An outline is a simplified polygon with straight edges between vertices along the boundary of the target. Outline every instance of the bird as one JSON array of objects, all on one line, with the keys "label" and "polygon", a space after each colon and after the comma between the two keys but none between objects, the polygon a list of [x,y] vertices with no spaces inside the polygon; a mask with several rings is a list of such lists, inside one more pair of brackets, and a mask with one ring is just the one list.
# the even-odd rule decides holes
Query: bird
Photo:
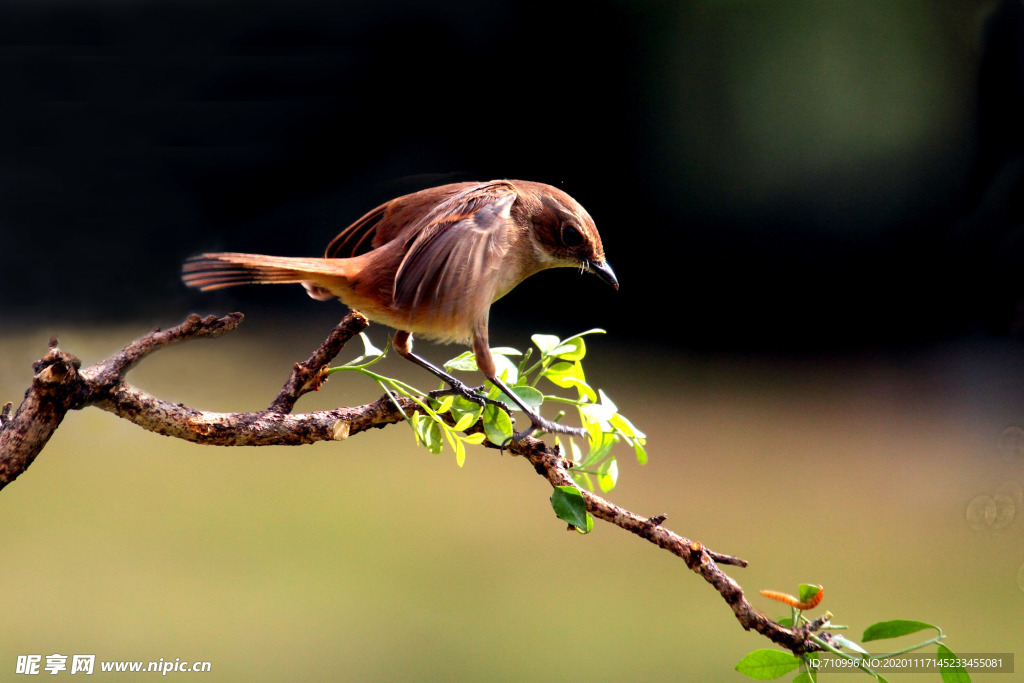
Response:
[{"label": "bird", "polygon": [[245,284],[298,283],[316,300],[338,300],[367,318],[395,329],[392,342],[397,353],[441,379],[449,388],[429,395],[456,394],[481,405],[496,404],[508,412],[508,405],[480,394],[484,386],[472,388],[413,352],[413,335],[443,343],[461,343],[471,347],[480,372],[529,417],[530,427],[514,433],[510,440],[516,442],[538,430],[585,437],[588,432],[546,419],[519,399],[498,376],[487,336],[490,306],[532,274],[551,268],[566,267],[592,273],[617,290],[619,283],[606,259],[600,235],[589,213],[565,191],[544,183],[520,180],[450,183],[404,195],[381,204],[341,231],[328,245],[322,258],[286,257],[230,252],[205,253],[186,260],[181,277],[186,285],[205,291]]}]

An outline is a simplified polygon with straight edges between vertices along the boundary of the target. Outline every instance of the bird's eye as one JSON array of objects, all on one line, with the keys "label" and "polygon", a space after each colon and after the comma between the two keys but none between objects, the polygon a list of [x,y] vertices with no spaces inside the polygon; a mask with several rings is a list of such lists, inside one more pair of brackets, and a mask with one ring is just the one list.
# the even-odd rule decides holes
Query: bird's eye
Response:
[{"label": "bird's eye", "polygon": [[584,238],[579,229],[574,225],[570,223],[565,223],[562,228],[562,243],[567,247],[571,248],[581,246],[584,242]]}]

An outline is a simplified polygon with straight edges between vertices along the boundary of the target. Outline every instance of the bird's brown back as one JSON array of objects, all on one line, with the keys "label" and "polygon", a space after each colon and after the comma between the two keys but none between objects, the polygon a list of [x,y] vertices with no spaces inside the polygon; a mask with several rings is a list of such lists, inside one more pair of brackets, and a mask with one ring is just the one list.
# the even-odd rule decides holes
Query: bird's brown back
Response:
[{"label": "bird's brown back", "polygon": [[370,211],[338,234],[327,247],[324,258],[295,259],[243,254],[207,254],[186,264],[185,283],[207,289],[246,283],[301,282],[315,299],[336,298],[377,322],[442,341],[465,341],[485,335],[490,304],[525,278],[541,270],[561,266],[589,268],[591,264],[604,264],[604,248],[590,215],[566,193],[552,186],[528,181],[498,180],[481,183],[465,182],[430,188],[395,198]]},{"label": "bird's brown back", "polygon": [[325,252],[326,258],[346,258],[355,257],[382,246],[393,240],[422,218],[433,207],[462,190],[480,184],[476,182],[463,182],[429,188],[395,198],[380,205],[367,213],[340,232],[328,245]]}]

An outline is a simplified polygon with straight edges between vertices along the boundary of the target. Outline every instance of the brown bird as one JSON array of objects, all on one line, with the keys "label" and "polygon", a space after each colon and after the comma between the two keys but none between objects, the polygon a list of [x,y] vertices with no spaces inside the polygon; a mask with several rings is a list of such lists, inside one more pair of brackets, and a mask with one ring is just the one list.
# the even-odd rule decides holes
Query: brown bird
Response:
[{"label": "brown bird", "polygon": [[470,344],[481,372],[531,419],[530,427],[513,435],[515,441],[537,430],[586,436],[586,432],[547,420],[528,407],[497,376],[488,341],[489,306],[526,278],[547,268],[570,267],[592,272],[618,290],[618,281],[605,259],[601,238],[588,212],[567,193],[543,183],[514,180],[447,184],[402,196],[378,206],[337,235],[327,247],[324,258],[295,258],[236,253],[209,253],[190,259],[184,266],[183,282],[206,291],[247,283],[301,283],[312,298],[323,300],[337,298],[369,319],[396,328],[393,340],[395,351],[444,380],[452,389],[430,394],[455,393],[480,404],[495,403],[508,410],[504,404],[484,397],[447,373],[412,352],[413,333],[442,342],[457,342]]}]

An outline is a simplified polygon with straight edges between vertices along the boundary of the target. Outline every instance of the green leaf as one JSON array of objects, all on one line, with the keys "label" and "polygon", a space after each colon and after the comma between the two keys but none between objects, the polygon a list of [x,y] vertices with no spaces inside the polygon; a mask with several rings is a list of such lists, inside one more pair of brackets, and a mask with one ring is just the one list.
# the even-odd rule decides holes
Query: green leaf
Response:
[{"label": "green leaf", "polygon": [[408,419],[410,425],[413,430],[418,446],[423,443],[423,439],[421,435],[421,423],[423,416],[419,411],[415,411]]},{"label": "green leaf", "polygon": [[463,437],[462,441],[467,444],[474,445],[478,445],[482,443],[486,438],[485,433],[481,432],[477,432]]},{"label": "green leaf", "polygon": [[799,673],[792,679],[792,683],[812,683],[816,680],[812,674],[808,671],[804,671]]},{"label": "green leaf", "polygon": [[[474,351],[466,351],[444,363],[443,367],[447,372],[460,371],[474,371],[479,369],[476,360]],[[498,359],[499,355],[508,364],[507,356],[513,356],[523,355],[517,349],[509,347],[498,347],[490,349],[497,363],[503,367],[502,363]]]},{"label": "green leaf", "polygon": [[494,444],[501,447],[513,434],[511,419],[506,412],[495,406],[487,405],[483,412],[483,425],[487,438]]},{"label": "green leaf", "polygon": [[802,660],[790,653],[771,649],[758,649],[742,658],[735,668],[739,672],[757,680],[768,680],[780,677],[800,666]]},{"label": "green leaf", "polygon": [[619,413],[614,413],[609,420],[610,425],[619,433],[631,440],[638,437],[643,438],[643,433],[637,434],[638,431],[630,421]]},{"label": "green leaf", "polygon": [[640,440],[634,440],[634,447],[639,465],[643,465],[648,462],[648,458],[647,453],[643,445]]},{"label": "green leaf", "polygon": [[615,431],[621,434],[629,440],[635,438],[642,439],[647,436],[634,427],[629,420],[617,413],[618,408],[602,390],[597,390],[601,401],[578,406],[584,423],[598,423],[602,432],[610,432]]},{"label": "green leaf", "polygon": [[417,441],[417,443],[426,447],[427,443],[427,432],[433,419],[428,416],[421,413],[417,410],[413,414],[410,419]]},{"label": "green leaf", "polygon": [[603,462],[598,471],[598,483],[603,492],[611,491],[616,485],[618,474],[617,462],[613,457]]},{"label": "green leaf", "polygon": [[865,642],[882,639],[894,638],[931,628],[941,631],[937,626],[925,622],[908,620],[891,620],[893,621],[879,622],[866,628],[861,640]]},{"label": "green leaf", "polygon": [[464,413],[452,428],[455,431],[464,431],[477,421],[472,413]]},{"label": "green leaf", "polygon": [[535,334],[530,338],[543,355],[549,355],[549,352],[561,344],[561,340],[557,337],[553,335],[541,334]]},{"label": "green leaf", "polygon": [[[589,452],[583,463],[584,466],[591,466],[599,462],[608,455],[615,443],[618,443],[618,438],[615,434],[598,432],[596,438],[593,438],[589,441]],[[595,435],[591,433],[592,437]]]},{"label": "green leaf", "polygon": [[434,409],[437,414],[442,414],[450,410],[455,398],[455,394],[450,394],[445,396],[439,401],[433,401],[437,404]]},{"label": "green leaf", "polygon": [[529,347],[525,351],[522,355],[519,361],[518,369],[520,377],[520,383],[527,379],[523,376],[525,375],[529,361],[533,354],[534,349]]},{"label": "green leaf", "polygon": [[446,428],[439,423],[437,424],[442,430],[445,437],[449,445],[453,451],[456,451],[456,437],[451,429]]},{"label": "green leaf", "polygon": [[869,655],[869,652],[855,642],[850,640],[839,634],[833,634],[833,640],[834,644],[841,646],[854,651],[860,654]]},{"label": "green leaf", "polygon": [[466,351],[443,364],[443,368],[448,372],[459,371],[473,371],[478,369],[474,353],[471,351]]},{"label": "green leaf", "polygon": [[568,388],[574,386],[579,382],[585,382],[585,377],[582,367],[579,362],[574,362],[563,361],[553,364],[544,370],[542,376],[547,378],[555,384],[563,388]]},{"label": "green leaf", "polygon": [[579,399],[589,401],[593,404],[597,397],[595,391],[584,381],[578,381],[574,384],[578,392]]},{"label": "green leaf", "polygon": [[614,411],[605,405],[598,403],[587,403],[578,407],[583,422],[589,426],[591,424],[596,424],[602,433],[611,433],[613,429],[610,422],[611,417],[614,415]]},{"label": "green leaf", "polygon": [[570,437],[569,440],[569,449],[571,455],[569,459],[574,463],[579,464],[582,460],[582,453],[580,448],[576,441]]},{"label": "green leaf", "polygon": [[558,517],[577,529],[588,533],[592,528],[593,522],[586,510],[585,500],[579,489],[573,486],[556,486],[550,499],[553,509]]},{"label": "green leaf", "polygon": [[600,403],[608,408],[612,413],[618,413],[618,408],[604,392],[602,389],[598,391],[600,398]]},{"label": "green leaf", "polygon": [[369,338],[364,332],[359,332],[360,336],[364,345],[364,350],[363,357],[378,357],[383,355],[383,351],[373,345]]},{"label": "green leaf", "polygon": [[423,439],[424,443],[430,452],[436,454],[440,453],[443,448],[442,434],[440,424],[433,419],[425,416],[421,422],[427,426],[423,431]]},{"label": "green leaf", "polygon": [[518,380],[518,366],[509,357],[502,355],[494,355],[493,358],[496,366],[497,376],[510,385],[515,384]]},{"label": "green leaf", "polygon": [[514,385],[518,379],[518,367],[508,357],[500,356],[494,356],[497,376],[509,386]]},{"label": "green leaf", "polygon": [[940,674],[941,678],[944,683],[970,683],[971,679],[965,668],[959,665],[943,665],[941,660],[953,660],[957,659],[957,655],[947,647],[938,643],[937,650],[937,656],[940,661]]},{"label": "green leaf", "polygon": [[540,376],[546,377],[554,384],[563,388],[575,387],[579,390],[581,398],[586,396],[589,401],[597,402],[597,394],[588,383],[579,360],[562,360],[550,366]]},{"label": "green leaf", "polygon": [[601,328],[591,328],[591,329],[578,333],[569,337],[562,342],[559,343],[566,344],[579,337],[582,337],[593,334],[606,334],[605,330]]},{"label": "green leaf", "polygon": [[814,598],[820,590],[818,585],[810,584],[799,584],[798,589],[798,597],[800,601],[805,602]]},{"label": "green leaf", "polygon": [[575,483],[582,488],[586,488],[588,491],[593,492],[594,488],[593,480],[588,473],[573,469],[569,471]]},{"label": "green leaf", "polygon": [[582,337],[575,337],[560,344],[550,351],[548,355],[554,356],[569,361],[578,361],[583,359],[586,354],[586,347]]},{"label": "green leaf", "polygon": [[480,417],[483,411],[483,406],[477,403],[468,400],[458,395],[453,402],[451,408],[451,414],[458,424],[466,415],[472,415],[472,420],[470,424],[475,423]]},{"label": "green leaf", "polygon": [[[511,410],[516,410],[517,408],[501,390],[493,383],[489,383],[490,385],[485,394],[487,398],[494,400],[503,400]],[[498,373],[498,379],[502,381],[507,387],[510,383],[508,380],[508,368],[505,368],[504,371]],[[515,373],[519,373],[517,369]]]},{"label": "green leaf", "polygon": [[456,460],[457,464],[460,468],[464,466],[466,455],[465,448],[462,440],[458,439],[455,442],[455,448]]},{"label": "green leaf", "polygon": [[646,434],[635,427],[629,419],[619,413],[615,413],[609,420],[610,424],[617,430],[624,435],[634,439],[646,439]]},{"label": "green leaf", "polygon": [[[509,389],[530,408],[537,412],[544,400],[544,396],[540,391],[533,387],[527,386],[514,386]],[[519,410],[519,408],[513,400],[503,392],[494,387],[489,393],[490,397],[505,402],[512,410]]]}]

